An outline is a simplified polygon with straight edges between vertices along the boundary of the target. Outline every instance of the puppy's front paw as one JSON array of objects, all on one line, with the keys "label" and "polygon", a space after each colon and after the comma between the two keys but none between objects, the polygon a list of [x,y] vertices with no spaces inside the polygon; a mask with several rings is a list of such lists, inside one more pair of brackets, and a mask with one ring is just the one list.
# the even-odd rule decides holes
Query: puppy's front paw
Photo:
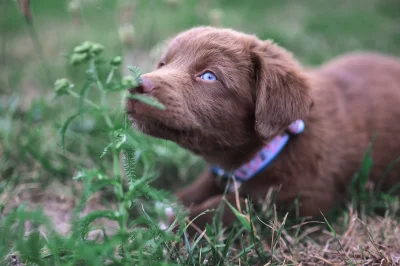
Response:
[{"label": "puppy's front paw", "polygon": [[162,219],[159,223],[159,227],[161,230],[165,230],[169,228],[169,226],[174,222],[176,215],[175,217],[175,213],[172,207],[169,205],[163,202],[156,202],[155,204],[155,208],[162,218]]}]

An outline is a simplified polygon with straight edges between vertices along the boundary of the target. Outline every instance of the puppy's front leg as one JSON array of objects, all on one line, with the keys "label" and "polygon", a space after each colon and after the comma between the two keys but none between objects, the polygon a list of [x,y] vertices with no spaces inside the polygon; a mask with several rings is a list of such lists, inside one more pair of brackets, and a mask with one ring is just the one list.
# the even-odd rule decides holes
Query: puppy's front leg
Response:
[{"label": "puppy's front leg", "polygon": [[207,169],[188,187],[181,190],[176,193],[177,198],[181,201],[181,203],[187,207],[190,207],[194,205],[200,204],[206,200],[216,195],[224,193],[223,191],[217,184],[214,177],[211,172]]},{"label": "puppy's front leg", "polygon": [[[180,202],[189,209],[200,204],[216,195],[221,195],[223,191],[217,184],[214,177],[211,172],[207,169],[188,187],[181,190],[176,193],[176,195]],[[156,203],[156,208],[163,208],[168,220],[167,222],[164,221],[160,222],[160,228],[166,229],[172,222],[175,218],[175,214],[171,207],[162,205],[161,203]]]},{"label": "puppy's front leg", "polygon": [[[194,206],[190,209],[190,218],[189,218],[192,223],[188,228],[189,235],[194,235],[196,232],[199,233],[198,230],[204,230],[207,224],[212,224],[213,219],[215,212],[210,210],[217,210],[219,206],[221,206],[222,216],[222,224],[226,227],[232,225],[236,219],[235,215],[231,209],[226,203],[225,200],[231,204],[233,207],[238,208],[234,192],[229,194],[225,195],[225,199],[223,195],[218,195],[211,198],[201,204]],[[244,199],[240,198],[239,203],[243,209],[244,206]]]}]

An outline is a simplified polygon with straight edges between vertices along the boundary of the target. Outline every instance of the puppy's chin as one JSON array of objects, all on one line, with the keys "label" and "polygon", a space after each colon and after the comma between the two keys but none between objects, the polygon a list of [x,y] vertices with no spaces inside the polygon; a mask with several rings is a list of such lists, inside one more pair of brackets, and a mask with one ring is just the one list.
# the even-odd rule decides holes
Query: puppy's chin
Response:
[{"label": "puppy's chin", "polygon": [[132,123],[132,125],[136,130],[153,137],[173,141],[179,143],[182,136],[188,136],[188,130],[185,130],[173,127],[173,126],[168,124],[168,121],[161,119],[156,119],[149,116],[136,114],[131,112],[127,114],[129,118]]}]

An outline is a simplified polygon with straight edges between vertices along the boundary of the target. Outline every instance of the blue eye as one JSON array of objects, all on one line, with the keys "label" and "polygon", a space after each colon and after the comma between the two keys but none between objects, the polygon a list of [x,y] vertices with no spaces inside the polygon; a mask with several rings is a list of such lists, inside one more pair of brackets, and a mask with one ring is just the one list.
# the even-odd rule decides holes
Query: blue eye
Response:
[{"label": "blue eye", "polygon": [[201,79],[208,81],[213,81],[217,80],[216,76],[211,72],[208,71],[201,75]]}]

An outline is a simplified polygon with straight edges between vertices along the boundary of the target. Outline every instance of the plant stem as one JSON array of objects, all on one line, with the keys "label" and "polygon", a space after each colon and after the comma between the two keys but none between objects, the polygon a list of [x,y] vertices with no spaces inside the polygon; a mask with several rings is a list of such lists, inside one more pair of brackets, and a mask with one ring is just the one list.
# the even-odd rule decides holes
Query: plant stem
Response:
[{"label": "plant stem", "polygon": [[[90,100],[89,100],[85,98],[84,101],[92,107],[96,109],[97,110],[101,110],[101,107],[96,104]],[[76,98],[80,98],[80,96],[75,92],[71,90],[69,90],[68,93],[72,96]]]},{"label": "plant stem", "polygon": [[103,109],[103,115],[106,122],[106,123],[111,130],[112,128],[113,130],[114,126],[110,118],[108,113],[107,94],[105,89],[98,76],[97,69],[96,69],[94,57],[93,57],[90,59],[89,66],[90,64],[89,69],[93,74],[96,80],[96,84],[101,94],[101,105]]},{"label": "plant stem", "polygon": [[101,91],[101,105],[104,109],[103,114],[107,124],[110,128],[114,128],[114,126],[109,116],[107,111],[108,109],[108,105],[106,96],[107,96],[103,86],[99,79],[97,79],[97,85]]},{"label": "plant stem", "polygon": [[2,54],[1,56],[2,58],[0,63],[6,65],[6,51],[7,29],[7,25],[6,20],[7,22],[7,9],[8,5],[7,0],[3,0],[1,5],[3,6],[3,17],[2,24],[3,22],[2,35]]},{"label": "plant stem", "polygon": [[[43,48],[34,25],[33,22],[32,17],[29,17],[25,16],[25,21],[32,41],[35,49],[37,53],[42,64],[42,66],[46,74],[49,84],[53,85],[53,76],[43,52]],[[30,6],[26,7],[30,9]]]},{"label": "plant stem", "polygon": [[113,78],[115,71],[117,68],[114,66],[113,66],[107,78],[106,83],[107,86],[110,84]]},{"label": "plant stem", "polygon": [[[129,255],[128,240],[128,231],[127,227],[128,213],[126,204],[128,199],[125,198],[126,196],[124,192],[123,185],[123,177],[120,170],[119,152],[114,145],[113,150],[113,165],[114,177],[119,177],[119,185],[116,189],[119,203],[119,209],[120,217],[119,222],[120,230],[119,234],[123,235],[122,249],[124,258],[129,265],[133,264]],[[108,114],[106,93],[107,93],[99,79],[95,67],[93,60],[92,67],[97,79],[97,86],[101,92],[101,105],[104,109],[104,117],[106,121],[110,128],[114,128],[110,118]],[[114,75],[116,68],[117,67],[113,66],[106,80],[106,87],[110,84]],[[110,135],[111,141],[113,141],[113,135]]]},{"label": "plant stem", "polygon": [[[119,155],[114,146],[113,152],[114,150],[113,155],[113,164],[114,176],[121,176],[120,171],[119,156],[117,155]],[[121,177],[121,181],[122,183],[122,179]]]},{"label": "plant stem", "polygon": [[[119,179],[119,184],[115,188],[119,205],[118,209],[120,216],[118,220],[119,225],[120,229],[119,230],[119,234],[123,236],[123,240],[121,245],[123,252],[124,259],[131,265],[132,263],[131,259],[129,255],[128,240],[128,228],[127,224],[128,220],[127,201],[126,195],[124,192],[123,186],[124,182],[123,181],[123,177],[120,172],[119,157],[119,153],[117,149],[113,146],[113,155],[114,177]],[[111,140],[113,135],[110,135]]]}]

